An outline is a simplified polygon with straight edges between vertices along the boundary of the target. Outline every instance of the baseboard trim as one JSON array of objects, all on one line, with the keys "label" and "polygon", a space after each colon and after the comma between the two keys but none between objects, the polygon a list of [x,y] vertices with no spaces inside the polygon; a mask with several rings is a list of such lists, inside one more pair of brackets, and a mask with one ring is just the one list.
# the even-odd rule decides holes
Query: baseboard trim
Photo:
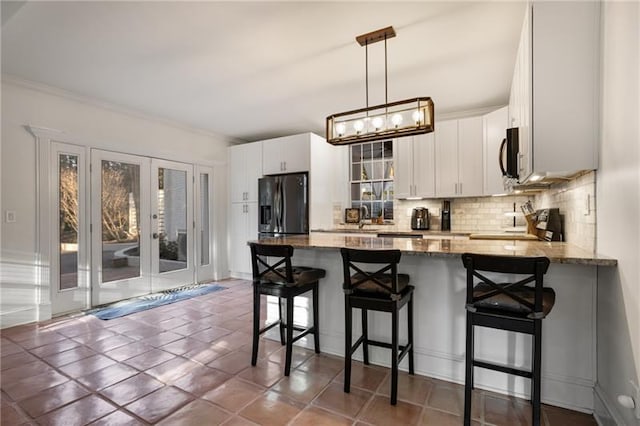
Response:
[{"label": "baseboard trim", "polygon": [[29,307],[20,308],[12,310],[8,312],[4,312],[0,313],[0,328],[2,329],[9,328],[15,326],[34,322],[38,320],[38,308],[35,306],[27,306]]},{"label": "baseboard trim", "polygon": [[[568,376],[558,376],[550,374],[543,374],[542,402],[551,405],[590,414],[594,413],[594,381]],[[415,349],[416,365],[424,368],[416,368],[416,374],[459,384],[464,384],[464,356],[432,350],[422,347]],[[515,378],[520,382],[508,390],[495,384],[502,383],[503,373],[479,370],[476,375],[476,388],[525,399],[529,399],[528,388],[528,381],[524,384],[525,378]],[[344,334],[336,331],[321,332],[321,352],[343,357]],[[386,349],[371,347],[369,357],[372,364],[389,367],[390,358]],[[297,343],[309,349],[313,349],[313,341],[308,335]],[[275,340],[279,341],[279,335],[277,331],[271,329],[267,336]],[[400,365],[400,369],[404,371],[409,370],[406,358]],[[362,361],[361,355],[357,350],[352,359]]]},{"label": "baseboard trim", "polygon": [[594,388],[595,407],[594,408],[594,417],[599,426],[622,426],[626,424],[622,418],[615,403],[613,403],[605,392],[597,382]]}]

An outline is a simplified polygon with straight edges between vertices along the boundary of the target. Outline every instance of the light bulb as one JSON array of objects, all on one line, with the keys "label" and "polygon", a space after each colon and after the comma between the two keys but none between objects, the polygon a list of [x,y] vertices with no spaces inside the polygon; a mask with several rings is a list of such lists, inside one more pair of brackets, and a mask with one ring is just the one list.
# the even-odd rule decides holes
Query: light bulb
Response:
[{"label": "light bulb", "polygon": [[395,113],[391,118],[392,124],[396,127],[397,127],[402,123],[403,119],[402,115],[398,113]]},{"label": "light bulb", "polygon": [[423,121],[424,117],[424,115],[422,111],[421,110],[417,110],[413,112],[412,117],[413,121],[417,124],[419,124]]},{"label": "light bulb", "polygon": [[353,123],[353,127],[356,132],[359,133],[364,129],[364,123],[362,120],[358,120]]},{"label": "light bulb", "polygon": [[376,117],[372,119],[372,124],[376,131],[380,130],[382,128],[383,124],[383,119],[380,117]]},{"label": "light bulb", "polygon": [[344,122],[343,122],[336,123],[335,128],[335,129],[339,137],[343,136],[345,134],[346,130],[346,126]]}]

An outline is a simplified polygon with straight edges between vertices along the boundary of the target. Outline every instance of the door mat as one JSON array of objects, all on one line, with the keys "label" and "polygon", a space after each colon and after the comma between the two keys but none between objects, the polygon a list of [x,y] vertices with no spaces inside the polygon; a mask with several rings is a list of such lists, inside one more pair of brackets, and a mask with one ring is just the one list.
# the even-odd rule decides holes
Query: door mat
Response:
[{"label": "door mat", "polygon": [[227,288],[216,284],[196,284],[177,288],[147,295],[122,301],[85,311],[86,314],[93,315],[102,320],[107,320],[121,317],[160,306],[177,302],[183,300],[221,290]]}]

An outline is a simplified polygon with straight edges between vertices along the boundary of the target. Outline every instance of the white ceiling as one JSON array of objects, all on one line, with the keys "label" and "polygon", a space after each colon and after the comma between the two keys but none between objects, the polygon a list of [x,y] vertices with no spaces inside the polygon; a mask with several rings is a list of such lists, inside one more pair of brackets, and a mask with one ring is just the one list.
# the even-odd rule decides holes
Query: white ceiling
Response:
[{"label": "white ceiling", "polygon": [[[325,116],[365,106],[365,49],[355,42],[355,36],[392,25],[398,36],[388,41],[389,101],[429,95],[434,101],[437,115],[507,104],[525,3],[515,2],[211,2],[27,2],[11,3],[2,1],[2,73],[65,90],[208,131],[248,141],[309,131],[324,134]],[[383,42],[369,46],[370,106],[384,101],[384,63]]]}]

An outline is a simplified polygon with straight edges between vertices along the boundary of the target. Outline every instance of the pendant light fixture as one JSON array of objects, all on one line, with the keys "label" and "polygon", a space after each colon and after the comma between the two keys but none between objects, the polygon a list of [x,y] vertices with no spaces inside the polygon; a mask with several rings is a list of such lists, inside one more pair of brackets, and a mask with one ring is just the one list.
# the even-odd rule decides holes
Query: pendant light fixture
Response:
[{"label": "pendant light fixture", "polygon": [[[387,39],[397,36],[394,30],[391,26],[356,37],[356,41],[365,48],[365,67],[366,107],[360,109],[329,115],[326,120],[326,139],[328,143],[335,145],[346,145],[356,143],[379,140],[433,132],[434,128],[434,104],[430,97],[420,97],[389,103],[387,87]],[[368,45],[384,40],[385,46],[385,103],[381,105],[369,106],[368,68]]]}]

